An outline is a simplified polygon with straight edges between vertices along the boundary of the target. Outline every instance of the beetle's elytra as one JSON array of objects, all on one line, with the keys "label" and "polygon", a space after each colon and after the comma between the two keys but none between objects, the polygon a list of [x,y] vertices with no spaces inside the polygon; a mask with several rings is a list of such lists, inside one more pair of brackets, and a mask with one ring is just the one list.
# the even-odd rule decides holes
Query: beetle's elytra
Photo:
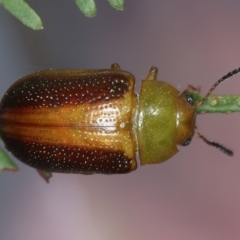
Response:
[{"label": "beetle's elytra", "polygon": [[37,169],[54,172],[75,173],[127,173],[137,168],[136,154],[138,151],[141,164],[160,163],[172,157],[178,151],[177,144],[188,145],[194,133],[195,123],[195,107],[190,96],[181,95],[174,87],[164,82],[157,81],[157,68],[152,67],[145,81],[143,80],[139,97],[134,91],[134,75],[121,70],[117,64],[113,64],[110,70],[48,70],[35,73],[24,77],[11,86],[2,99],[0,106],[0,134],[8,150],[21,161]]}]

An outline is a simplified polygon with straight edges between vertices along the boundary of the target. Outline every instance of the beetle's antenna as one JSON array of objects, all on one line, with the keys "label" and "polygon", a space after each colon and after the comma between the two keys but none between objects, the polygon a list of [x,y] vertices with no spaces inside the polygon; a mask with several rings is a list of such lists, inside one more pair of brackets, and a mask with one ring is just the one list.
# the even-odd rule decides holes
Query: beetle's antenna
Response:
[{"label": "beetle's antenna", "polygon": [[220,143],[212,142],[208,141],[204,136],[197,132],[195,132],[195,135],[200,138],[206,143],[211,146],[215,147],[224,153],[229,156],[233,156],[233,152],[225,147],[219,144]]},{"label": "beetle's antenna", "polygon": [[206,95],[201,101],[196,104],[196,107],[198,107],[202,105],[207,99],[208,97],[212,92],[219,84],[225,80],[226,80],[234,75],[239,73],[240,72],[240,68],[238,68],[228,73],[218,80],[210,89]]}]

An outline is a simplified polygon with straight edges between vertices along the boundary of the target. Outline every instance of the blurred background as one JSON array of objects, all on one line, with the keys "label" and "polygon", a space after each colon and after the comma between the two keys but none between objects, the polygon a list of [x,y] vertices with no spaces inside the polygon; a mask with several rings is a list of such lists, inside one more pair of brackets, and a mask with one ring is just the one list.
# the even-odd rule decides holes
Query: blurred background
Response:
[{"label": "blurred background", "polygon": [[[56,239],[61,240],[70,239],[105,240],[160,239],[209,240],[240,239],[240,114],[222,115],[198,115],[197,124],[198,130],[210,140],[218,141],[233,150],[235,155],[231,158],[208,146],[195,137],[188,147],[180,147],[180,152],[170,160],[162,164],[140,167],[130,174],[109,176],[101,175],[86,176],[81,175],[54,174],[49,185],[45,183],[33,169],[16,160],[21,171],[17,173],[0,173],[0,240],[24,239],[29,240]],[[13,82],[26,74],[49,68],[55,69],[64,68],[109,68],[111,63],[118,62],[122,68],[134,74],[136,78],[136,90],[139,91],[141,80],[146,77],[149,69],[153,65],[159,67],[159,79],[170,83],[182,92],[188,84],[195,86],[201,85],[204,94],[218,78],[240,65],[240,2],[236,0],[197,0],[176,1],[142,0],[126,1],[124,11],[117,11],[110,7],[107,1],[96,1],[98,10],[97,17],[88,19],[80,12],[73,1],[41,1],[27,0],[41,17],[44,25],[43,31],[33,31],[24,26],[0,6],[0,97]],[[236,76],[216,89],[215,94],[240,94],[240,76]]]}]

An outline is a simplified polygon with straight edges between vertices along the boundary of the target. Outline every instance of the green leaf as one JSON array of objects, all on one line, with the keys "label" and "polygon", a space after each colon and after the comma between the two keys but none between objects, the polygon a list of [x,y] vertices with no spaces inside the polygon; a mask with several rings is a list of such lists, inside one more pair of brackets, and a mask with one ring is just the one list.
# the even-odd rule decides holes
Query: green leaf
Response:
[{"label": "green leaf", "polygon": [[18,169],[16,165],[7,154],[1,147],[0,150],[0,171],[18,171]]},{"label": "green leaf", "polygon": [[88,17],[92,17],[96,15],[97,10],[96,8],[95,1],[93,0],[75,0],[76,3],[79,8],[84,14],[84,15]]},{"label": "green leaf", "polygon": [[34,30],[38,30],[43,29],[43,26],[40,18],[34,10],[23,0],[0,0],[0,4],[13,15],[18,19],[25,25],[33,29]]},{"label": "green leaf", "polygon": [[108,0],[111,6],[116,9],[119,10],[123,10],[124,8],[124,0]]}]

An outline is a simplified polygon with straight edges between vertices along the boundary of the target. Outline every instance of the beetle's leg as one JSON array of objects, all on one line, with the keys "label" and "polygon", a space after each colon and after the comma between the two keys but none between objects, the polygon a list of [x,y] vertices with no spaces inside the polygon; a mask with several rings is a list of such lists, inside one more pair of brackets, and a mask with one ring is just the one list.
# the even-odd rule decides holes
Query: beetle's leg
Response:
[{"label": "beetle's leg", "polygon": [[122,69],[120,68],[119,64],[115,63],[111,65],[111,70],[118,70],[118,71]]},{"label": "beetle's leg", "polygon": [[153,65],[150,69],[147,77],[146,80],[155,80],[156,82],[157,78],[158,68],[157,67],[153,67]]},{"label": "beetle's leg", "polygon": [[37,171],[44,180],[48,183],[49,183],[49,179],[52,177],[52,173],[48,171],[38,170]]}]

